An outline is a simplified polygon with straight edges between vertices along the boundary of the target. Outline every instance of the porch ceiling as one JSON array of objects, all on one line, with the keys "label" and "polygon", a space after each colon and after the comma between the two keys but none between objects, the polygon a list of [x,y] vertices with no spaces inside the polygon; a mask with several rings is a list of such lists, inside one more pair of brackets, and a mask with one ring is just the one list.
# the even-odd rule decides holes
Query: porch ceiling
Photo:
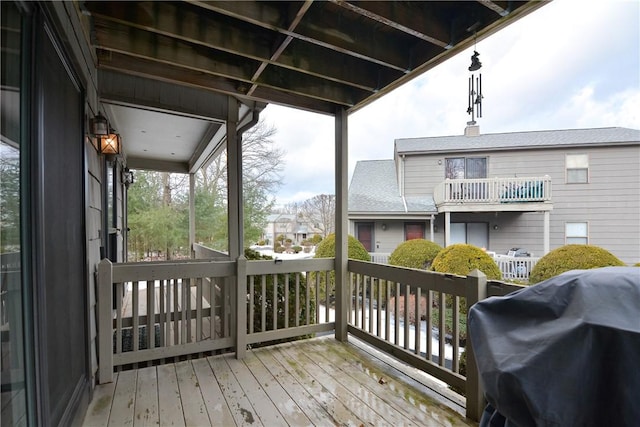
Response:
[{"label": "porch ceiling", "polygon": [[79,9],[89,18],[85,21],[99,71],[114,76],[130,76],[237,97],[243,103],[273,103],[320,113],[333,114],[340,108],[353,112],[474,44],[474,34],[480,40],[543,5],[544,1],[506,1],[488,0],[466,1],[312,1],[189,1],[182,2],[136,2],[88,1],[79,3]]}]

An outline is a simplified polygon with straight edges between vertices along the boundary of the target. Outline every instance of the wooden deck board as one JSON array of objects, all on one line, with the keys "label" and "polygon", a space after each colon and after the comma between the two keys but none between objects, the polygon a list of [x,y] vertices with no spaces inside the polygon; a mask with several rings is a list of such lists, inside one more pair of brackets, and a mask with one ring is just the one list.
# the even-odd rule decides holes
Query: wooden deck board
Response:
[{"label": "wooden deck board", "polygon": [[135,404],[134,419],[135,426],[155,426],[159,424],[158,392],[157,381],[157,371],[155,367],[146,367],[138,370]]},{"label": "wooden deck board", "polygon": [[174,364],[169,364],[165,365],[161,365],[157,367],[158,385],[158,393],[160,426],[182,426],[186,425],[183,413],[183,408]]},{"label": "wooden deck board", "polygon": [[426,388],[374,354],[357,345],[340,343],[329,336],[250,350],[244,360],[236,360],[234,354],[215,356],[117,373],[114,377],[114,383],[98,386],[88,409],[84,424],[88,426],[125,425],[220,425],[225,426],[248,425],[254,426],[269,425],[329,425],[460,426],[478,425],[466,420],[457,412],[430,397]]},{"label": "wooden deck board", "polygon": [[122,371],[118,376],[109,419],[108,425],[116,427],[125,426],[133,426],[136,391],[137,371]]}]

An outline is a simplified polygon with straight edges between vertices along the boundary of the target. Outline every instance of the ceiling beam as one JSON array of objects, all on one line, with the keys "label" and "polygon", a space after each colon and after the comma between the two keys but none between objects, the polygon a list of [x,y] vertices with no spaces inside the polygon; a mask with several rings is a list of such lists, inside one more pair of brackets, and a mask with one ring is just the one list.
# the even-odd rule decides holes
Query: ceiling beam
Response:
[{"label": "ceiling beam", "polygon": [[150,170],[185,174],[190,172],[189,171],[188,163],[149,158],[127,157],[127,166],[131,169],[135,169]]},{"label": "ceiling beam", "polygon": [[115,52],[109,52],[100,59],[101,68],[138,76],[169,82],[178,82],[189,86],[201,88],[236,96],[241,99],[247,99],[290,106],[294,105],[301,109],[329,114],[335,113],[336,104],[331,102],[267,87],[261,87],[256,90],[252,97],[246,97],[239,92],[237,87],[239,82],[205,73],[170,65],[160,65],[154,61],[130,56]]},{"label": "ceiling beam", "polygon": [[492,10],[501,16],[505,16],[509,14],[509,10],[504,8],[500,6],[495,2],[491,0],[477,0],[479,3]]},{"label": "ceiling beam", "polygon": [[[262,2],[252,2],[250,7],[246,7],[246,3],[234,1],[210,1],[186,0],[195,5],[264,28],[358,58],[386,67],[409,73],[411,66],[411,59],[407,52],[406,44],[386,34],[380,34],[371,26],[366,26],[355,20],[347,25],[341,26],[341,33],[336,31],[334,22],[325,22],[336,18],[333,14],[315,13],[313,8],[305,15],[305,19],[297,26],[295,31],[289,31],[282,12],[280,3]],[[349,19],[346,13],[341,19]]]},{"label": "ceiling beam", "polygon": [[[395,29],[406,33],[414,37],[418,38],[445,49],[449,48],[449,42],[443,40],[448,40],[451,36],[446,32],[440,31],[440,36],[433,36],[427,33],[427,31],[433,31],[438,27],[432,26],[427,29],[423,17],[410,8],[411,4],[407,4],[398,2],[372,2],[368,3],[365,9],[363,1],[356,4],[343,0],[328,0],[339,6]],[[420,30],[419,27],[425,27]]]},{"label": "ceiling beam", "polygon": [[98,78],[100,82],[99,95],[102,102],[118,105],[139,107],[160,112],[168,112],[194,118],[209,120],[225,121],[227,117],[228,102],[227,96],[207,90],[199,89],[143,77],[126,74],[112,70],[98,69]]}]

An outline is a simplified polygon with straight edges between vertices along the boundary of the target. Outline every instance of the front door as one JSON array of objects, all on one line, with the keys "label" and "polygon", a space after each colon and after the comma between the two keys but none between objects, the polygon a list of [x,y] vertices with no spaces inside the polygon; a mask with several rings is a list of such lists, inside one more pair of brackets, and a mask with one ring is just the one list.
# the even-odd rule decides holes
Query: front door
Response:
[{"label": "front door", "polygon": [[422,223],[405,223],[405,240],[424,239],[425,231],[425,225]]},{"label": "front door", "polygon": [[373,244],[373,223],[366,222],[368,223],[356,223],[355,225],[356,233],[356,237],[363,245],[368,252],[372,252]]}]

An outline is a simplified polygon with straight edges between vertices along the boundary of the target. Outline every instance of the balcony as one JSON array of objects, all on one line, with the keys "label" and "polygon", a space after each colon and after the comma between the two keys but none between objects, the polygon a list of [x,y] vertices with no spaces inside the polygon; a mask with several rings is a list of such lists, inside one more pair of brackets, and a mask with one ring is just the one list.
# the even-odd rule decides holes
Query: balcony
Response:
[{"label": "balcony", "polygon": [[[482,297],[507,293],[519,287],[497,282],[488,282],[481,272],[464,277],[348,260],[348,275],[341,285],[330,278],[335,274],[335,259],[311,259],[291,261],[247,261],[242,257],[236,260],[112,264],[104,259],[98,269],[99,386],[87,415],[86,424],[111,424],[144,418],[163,424],[177,414],[179,424],[207,423],[226,419],[231,424],[246,424],[252,419],[258,424],[291,423],[298,419],[314,420],[318,424],[392,424],[467,425],[462,414],[477,421],[484,404],[473,357],[467,357],[467,377],[460,374],[460,356],[465,345],[466,329],[459,310],[459,298],[466,298],[470,305]],[[467,400],[448,391],[448,385],[466,392]],[[343,329],[349,343],[335,340]],[[427,380],[425,373],[442,382]],[[283,343],[293,338],[306,339]],[[331,335],[311,339],[315,335]]]},{"label": "balcony", "polygon": [[440,212],[488,212],[511,211],[552,211],[552,185],[550,176],[542,177],[490,178],[474,179],[448,179],[436,186],[434,190],[434,202]]}]

